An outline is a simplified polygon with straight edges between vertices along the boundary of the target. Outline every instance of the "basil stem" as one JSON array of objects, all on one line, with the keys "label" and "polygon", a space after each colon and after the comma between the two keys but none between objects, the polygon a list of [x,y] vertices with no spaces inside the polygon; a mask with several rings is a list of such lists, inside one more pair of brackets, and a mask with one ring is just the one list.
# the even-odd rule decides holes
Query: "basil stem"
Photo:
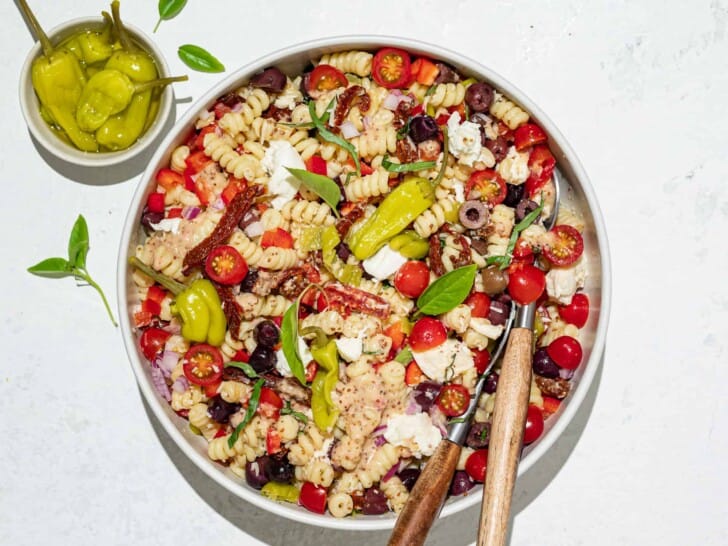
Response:
[{"label": "basil stem", "polygon": [[191,69],[203,72],[214,73],[226,71],[224,65],[214,56],[202,47],[190,44],[186,44],[179,47],[178,52],[179,58]]},{"label": "basil stem", "polygon": [[490,265],[497,264],[502,271],[510,265],[512,258],[512,253],[514,249],[520,233],[529,227],[541,213],[544,207],[544,199],[542,194],[540,205],[523,218],[513,229],[506,250],[505,255],[499,256],[492,256],[486,259],[486,263]]},{"label": "basil stem", "polygon": [[249,423],[252,419],[257,409],[261,393],[261,390],[265,381],[261,377],[255,384],[249,400],[249,403],[243,421],[237,426],[228,439],[228,447],[232,449],[239,436],[242,431]]},{"label": "basil stem", "polygon": [[328,110],[321,119],[317,117],[315,106],[315,102],[311,101],[308,106],[312,120],[320,136],[327,141],[338,145],[343,148],[348,152],[355,164],[357,177],[361,175],[361,168],[358,154],[355,147],[349,142],[334,134],[326,128],[324,124],[328,117]]},{"label": "basil stem", "polygon": [[247,377],[253,379],[259,377],[258,373],[256,372],[250,364],[243,362],[231,361],[224,364],[224,368],[232,367],[237,368],[243,371]]},{"label": "basil stem", "polygon": [[390,172],[400,173],[424,170],[425,169],[429,169],[435,166],[437,162],[431,161],[423,161],[404,164],[393,163],[385,156],[382,162],[382,167],[386,170]]}]

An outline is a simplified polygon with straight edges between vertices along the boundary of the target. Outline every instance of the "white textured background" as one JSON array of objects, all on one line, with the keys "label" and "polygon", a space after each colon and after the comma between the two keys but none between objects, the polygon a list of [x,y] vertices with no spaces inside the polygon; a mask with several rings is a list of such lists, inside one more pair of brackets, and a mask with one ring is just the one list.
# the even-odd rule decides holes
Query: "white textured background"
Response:
[{"label": "white textured background", "polygon": [[[721,233],[728,229],[727,99],[728,95],[728,4],[724,1],[464,1],[272,2],[210,1],[192,0],[180,16],[163,24],[156,36],[175,73],[186,71],[174,54],[178,45],[189,42],[204,45],[232,69],[281,46],[333,34],[372,33],[399,35],[431,41],[478,59],[512,81],[543,108],[570,141],[591,177],[609,229],[614,277],[613,311],[603,366],[582,409],[561,440],[517,485],[512,545],[728,545],[728,423],[726,338],[728,334],[728,249]],[[0,101],[3,139],[0,149],[2,255],[0,394],[0,545],[63,544],[73,545],[272,544],[384,544],[387,533],[358,534],[324,531],[275,519],[217,487],[187,461],[143,405],[123,349],[120,331],[112,328],[95,293],[67,279],[55,281],[31,277],[24,268],[46,257],[65,253],[67,236],[78,212],[87,216],[91,235],[90,269],[115,304],[116,254],[125,213],[140,170],[75,171],[40,153],[24,126],[17,99],[18,73],[32,41],[12,1],[0,5],[2,87]],[[103,0],[30,1],[45,27],[108,8]],[[476,508],[438,522],[428,544],[458,546],[475,540]],[[156,0],[122,0],[125,19],[150,32],[156,21]],[[223,76],[192,73],[190,82],[176,86],[177,97],[195,99]]]}]

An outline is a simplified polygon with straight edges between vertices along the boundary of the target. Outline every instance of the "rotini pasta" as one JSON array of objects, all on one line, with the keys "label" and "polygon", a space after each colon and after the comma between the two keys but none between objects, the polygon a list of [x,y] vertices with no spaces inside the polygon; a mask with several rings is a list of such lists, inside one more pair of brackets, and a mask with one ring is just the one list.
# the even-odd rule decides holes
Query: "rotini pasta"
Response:
[{"label": "rotini pasta", "polygon": [[502,121],[511,129],[515,129],[521,125],[528,122],[529,116],[526,112],[509,100],[504,95],[495,92],[493,100],[489,109],[491,115]]},{"label": "rotini pasta", "polygon": [[370,75],[372,66],[372,60],[373,56],[369,53],[362,51],[355,51],[350,51],[328,54],[322,56],[318,64],[327,64],[335,67],[344,72],[352,73],[364,77]]}]

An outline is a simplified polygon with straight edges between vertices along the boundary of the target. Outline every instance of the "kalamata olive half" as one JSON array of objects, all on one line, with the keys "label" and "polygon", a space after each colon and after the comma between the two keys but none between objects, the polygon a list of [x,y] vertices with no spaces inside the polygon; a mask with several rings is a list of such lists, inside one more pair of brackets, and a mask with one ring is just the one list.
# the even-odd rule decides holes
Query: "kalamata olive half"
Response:
[{"label": "kalamata olive half", "polygon": [[429,411],[438,395],[441,389],[441,384],[425,381],[418,384],[417,385],[414,390],[415,402],[421,406],[424,411]]},{"label": "kalamata olive half", "polygon": [[362,513],[366,515],[379,515],[388,512],[387,499],[383,492],[376,488],[373,487],[365,490],[363,497]]},{"label": "kalamata olive half", "polygon": [[219,423],[228,423],[230,415],[236,412],[240,408],[240,404],[230,403],[224,400],[220,396],[216,396],[212,400],[208,408],[208,415],[215,421]]},{"label": "kalamata olive half", "polygon": [[286,76],[277,67],[270,67],[252,77],[250,81],[250,85],[268,91],[278,93],[284,89],[286,84]]},{"label": "kalamata olive half", "polygon": [[460,77],[456,71],[452,69],[449,65],[439,62],[435,64],[438,69],[438,74],[434,82],[435,85],[443,83],[454,83],[460,81]]},{"label": "kalamata olive half", "polygon": [[398,476],[406,488],[411,491],[420,475],[421,471],[417,468],[406,468],[398,473]]},{"label": "kalamata olive half", "polygon": [[494,325],[505,325],[510,313],[509,305],[498,300],[492,299],[490,303],[489,313],[487,319]]},{"label": "kalamata olive half", "polygon": [[499,374],[493,371],[486,379],[484,387],[484,392],[491,394],[495,393],[497,389],[498,380],[499,378]]},{"label": "kalamata olive half", "polygon": [[483,112],[487,111],[491,104],[494,96],[494,91],[491,86],[483,82],[477,82],[470,85],[467,89],[465,95],[465,101],[472,112]]},{"label": "kalamata olive half", "polygon": [[545,348],[540,348],[535,353],[533,359],[533,364],[532,364],[534,373],[547,378],[554,379],[559,377],[560,368],[549,356]]},{"label": "kalamata olive half", "polygon": [[257,281],[258,277],[258,270],[250,268],[246,276],[241,283],[240,288],[242,292],[251,292]]},{"label": "kalamata olive half", "polygon": [[468,200],[461,205],[459,211],[459,219],[461,224],[468,229],[477,229],[483,226],[487,223],[489,214],[486,206],[481,200]]},{"label": "kalamata olive half", "polygon": [[474,482],[465,471],[456,471],[453,477],[451,484],[450,491],[450,495],[455,496],[461,495],[465,493],[474,487],[475,483]]},{"label": "kalamata olive half", "polygon": [[268,474],[268,468],[270,460],[269,456],[263,456],[247,463],[245,469],[245,477],[247,484],[255,489],[260,490],[264,485],[270,481]]},{"label": "kalamata olive half", "polygon": [[341,241],[335,248],[337,256],[343,261],[345,262],[348,260],[352,253],[349,247],[346,242]]},{"label": "kalamata olive half", "polygon": [[439,129],[437,123],[432,117],[425,115],[420,115],[411,119],[409,129],[409,133],[412,139],[415,143],[419,143],[429,139],[435,138],[439,133]]},{"label": "kalamata olive half", "polygon": [[276,355],[272,348],[261,345],[257,345],[255,349],[250,356],[249,363],[257,373],[264,373],[273,369],[276,363]]},{"label": "kalamata olive half", "polygon": [[472,425],[468,433],[466,440],[466,445],[474,449],[480,449],[485,448],[489,445],[490,425],[491,424],[478,422]]},{"label": "kalamata olive half", "polygon": [[293,465],[285,458],[271,457],[267,470],[267,477],[272,481],[283,483],[290,483],[293,478],[295,473]]},{"label": "kalamata olive half", "polygon": [[509,207],[515,208],[521,200],[525,191],[525,184],[518,185],[510,184],[506,184],[506,196],[503,202],[503,204]]},{"label": "kalamata olive half", "polygon": [[517,204],[515,213],[516,221],[519,222],[525,218],[528,214],[538,208],[538,204],[533,201],[524,198]]},{"label": "kalamata olive half", "polygon": [[141,218],[141,224],[146,228],[150,230],[154,230],[151,224],[157,224],[164,219],[164,212],[152,212],[145,208]]},{"label": "kalamata olive half", "polygon": [[260,345],[272,348],[278,343],[280,336],[279,330],[275,323],[269,320],[265,320],[256,325],[253,332],[256,343]]},{"label": "kalamata olive half", "polygon": [[482,270],[481,274],[483,283],[483,288],[486,294],[493,296],[501,293],[508,287],[508,277],[507,272],[500,270],[496,265],[491,265]]},{"label": "kalamata olive half", "polygon": [[483,144],[494,156],[495,160],[497,163],[503,160],[507,156],[508,148],[508,142],[503,136],[499,136],[494,140],[487,139]]}]

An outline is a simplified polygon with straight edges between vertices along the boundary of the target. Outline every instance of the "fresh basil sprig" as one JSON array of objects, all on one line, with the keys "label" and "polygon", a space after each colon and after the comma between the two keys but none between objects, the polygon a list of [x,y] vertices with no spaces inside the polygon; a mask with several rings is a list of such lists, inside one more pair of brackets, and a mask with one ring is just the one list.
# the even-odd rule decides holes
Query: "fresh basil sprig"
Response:
[{"label": "fresh basil sprig", "polygon": [[466,299],[472,288],[477,270],[477,265],[473,264],[452,270],[430,284],[427,288],[418,298],[417,304],[420,314],[431,315],[438,315],[450,311]]},{"label": "fresh basil sprig", "polygon": [[289,168],[285,168],[305,185],[309,189],[315,193],[325,201],[331,208],[338,218],[339,214],[337,207],[341,199],[341,192],[339,186],[329,177],[310,172],[304,169]]},{"label": "fresh basil sprig", "polygon": [[437,162],[431,161],[424,161],[402,164],[394,163],[389,160],[387,155],[382,159],[382,167],[389,172],[402,173],[429,169],[435,166]]},{"label": "fresh basil sprig", "polygon": [[287,415],[289,414],[302,423],[307,424],[308,422],[308,418],[304,413],[299,412],[292,409],[290,401],[286,401],[286,406],[280,410],[281,415]]},{"label": "fresh basil sprig", "polygon": [[159,0],[158,5],[159,19],[153,31],[155,33],[163,20],[168,20],[173,18],[180,13],[187,3],[187,0]]},{"label": "fresh basil sprig", "polygon": [[232,449],[239,436],[239,435],[252,419],[256,411],[258,406],[262,388],[264,384],[265,380],[261,378],[255,384],[252,391],[246,413],[242,422],[237,426],[228,439],[228,447]]},{"label": "fresh basil sprig", "polygon": [[519,223],[514,226],[506,250],[505,255],[493,256],[486,259],[486,263],[489,265],[497,264],[499,267],[502,271],[510,265],[512,258],[512,253],[514,249],[520,233],[530,226],[540,214],[544,207],[544,199],[542,195],[540,205],[523,218]]},{"label": "fresh basil sprig", "polygon": [[190,44],[186,44],[178,47],[178,56],[187,66],[194,70],[203,72],[214,73],[225,71],[225,67],[216,57],[200,46]]},{"label": "fresh basil sprig", "polygon": [[320,136],[327,141],[338,145],[346,150],[349,154],[354,162],[357,176],[361,176],[361,168],[358,154],[355,147],[349,142],[334,134],[325,127],[325,119],[329,119],[326,113],[323,118],[318,118],[316,113],[315,102],[311,101],[308,106],[311,118]]},{"label": "fresh basil sprig", "polygon": [[401,140],[407,137],[408,134],[410,129],[411,122],[413,118],[409,117],[407,120],[406,124],[397,131],[397,140]]},{"label": "fresh basil sprig", "polygon": [[303,386],[307,385],[306,381],[304,365],[298,353],[298,326],[299,300],[297,299],[287,310],[284,315],[281,324],[281,337],[282,349],[292,373],[299,381]]},{"label": "fresh basil sprig", "polygon": [[68,244],[68,259],[57,257],[49,258],[29,267],[27,271],[35,275],[48,278],[60,278],[72,276],[78,281],[84,281],[98,292],[102,299],[108,314],[114,326],[118,326],[103,291],[88,273],[86,266],[86,259],[89,248],[89,237],[88,228],[85,218],[79,214],[71,233]]},{"label": "fresh basil sprig", "polygon": [[405,347],[395,356],[394,360],[399,363],[403,364],[407,364],[413,360],[413,355],[411,350],[409,347]]},{"label": "fresh basil sprig", "polygon": [[243,362],[235,361],[231,361],[224,364],[224,368],[232,367],[237,368],[243,371],[248,378],[254,379],[260,376],[253,368],[250,364]]}]

